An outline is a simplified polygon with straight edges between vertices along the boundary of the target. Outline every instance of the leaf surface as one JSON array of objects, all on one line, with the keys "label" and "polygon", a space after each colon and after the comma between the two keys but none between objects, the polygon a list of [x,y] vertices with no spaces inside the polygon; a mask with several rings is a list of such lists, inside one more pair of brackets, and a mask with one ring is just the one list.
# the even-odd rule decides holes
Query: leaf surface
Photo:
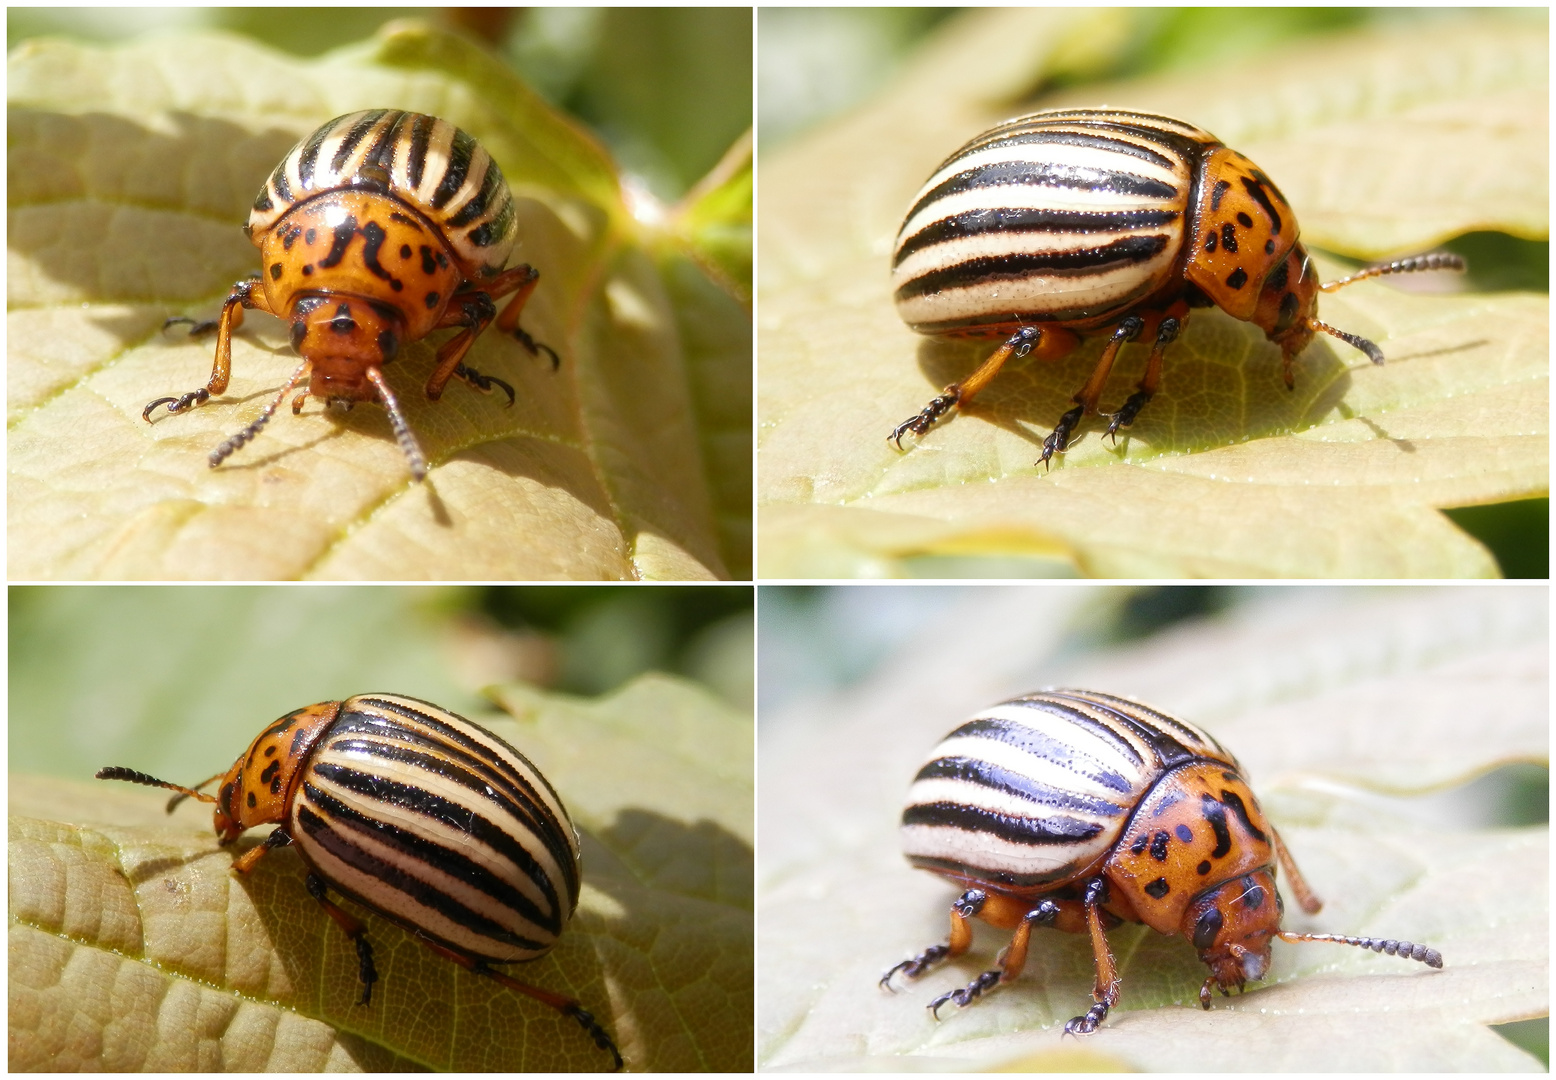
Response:
[{"label": "leaf surface", "polygon": [[[399,22],[374,39],[315,60],[293,59],[223,34],[156,37],[109,50],[47,39],[27,42],[9,56],[9,562],[11,578],[702,579],[749,572],[749,482],[730,483],[749,467],[749,444],[728,434],[749,427],[750,316],[740,298],[686,257],[678,211],[651,225],[627,210],[614,164],[589,134],[547,106],[493,58],[458,37]],[[234,340],[233,379],[225,395],[191,412],[145,424],[140,413],[148,401],[205,385],[214,343],[160,327],[170,314],[213,318],[233,281],[256,270],[255,252],[239,229],[264,178],[297,139],[336,114],[386,105],[438,114],[472,132],[498,159],[520,204],[520,258],[542,271],[522,325],[563,357],[559,369],[492,331],[477,339],[471,365],[515,385],[514,407],[458,383],[434,404],[421,392],[443,334],[411,344],[385,372],[433,466],[427,485],[413,484],[382,409],[370,405],[342,414],[312,403],[296,418],[283,409],[259,440],[213,471],[204,460],[214,447],[250,423],[296,366],[280,320],[252,314]],[[737,198],[712,217],[738,234],[742,211]],[[688,295],[706,331],[694,342],[684,333]],[[716,411],[700,404],[712,387],[735,395]],[[671,273],[658,264],[659,253],[687,264]]]},{"label": "leaf surface", "polygon": [[[1002,119],[1034,108],[1102,104],[1185,116],[1260,163],[1299,211],[1305,240],[1358,258],[1418,249],[1482,228],[1536,238],[1547,235],[1547,52],[1527,25],[1489,20],[1302,42],[1244,67],[1090,87],[1029,101],[1024,96],[1050,54],[1086,13],[1000,10],[954,20],[877,102],[762,162],[759,491],[764,577],[906,576],[926,557],[1023,558],[1036,573],[1134,577],[1494,577],[1495,560],[1437,510],[1537,496],[1548,489],[1548,298],[1524,293],[1416,295],[1373,281],[1322,297],[1324,321],[1377,341],[1389,359],[1381,368],[1337,340],[1315,341],[1298,360],[1295,390],[1282,386],[1279,350],[1255,328],[1212,309],[1198,312],[1168,354],[1163,389],[1115,447],[1094,416],[1051,472],[1036,466],[1043,440],[1095,364],[1103,343],[1094,338],[1060,361],[1013,361],[972,404],[899,454],[883,438],[946,385],[968,374],[991,348],[930,340],[911,333],[893,312],[886,276],[893,236],[917,186],[956,145]],[[1101,404],[1115,410],[1144,370],[1145,347],[1125,347]],[[1344,266],[1318,258],[1325,281],[1343,275]]]},{"label": "leaf surface", "polygon": [[[1540,1064],[1490,1031],[1488,1025],[1547,1015],[1549,828],[1498,829],[1427,823],[1412,801],[1377,799],[1377,792],[1418,795],[1460,785],[1505,763],[1549,760],[1548,599],[1544,588],[1467,588],[1279,596],[1124,647],[1077,658],[1062,645],[1089,626],[1096,597],[1077,599],[1074,590],[981,589],[924,629],[858,686],[763,717],[759,755],[762,835],[758,1061],[765,1071],[1147,1070],[1326,1071],[1532,1070]],[[945,939],[954,885],[904,864],[895,830],[908,783],[935,742],[975,710],[1043,685],[1090,687],[1134,697],[1202,725],[1235,754],[1324,908],[1308,917],[1293,903],[1282,872],[1287,928],[1422,941],[1443,952],[1443,970],[1344,946],[1275,943],[1271,978],[1201,1011],[1197,994],[1207,972],[1186,941],[1129,924],[1108,933],[1123,981],[1121,1001],[1096,1035],[1080,1041],[1060,1037],[1064,1022],[1086,1010],[1094,976],[1089,944],[1081,935],[1035,932],[1023,976],[964,1009],[946,1005],[937,1024],[924,1005],[988,969],[1009,935],[977,923],[971,952],[885,994],[876,983],[891,965]]]},{"label": "leaf surface", "polygon": [[[24,1069],[374,1071],[413,1068],[471,1071],[599,1070],[609,1064],[574,1022],[435,956],[408,934],[371,914],[366,919],[380,977],[370,1006],[359,1006],[355,950],[303,889],[303,865],[291,849],[272,851],[246,879],[230,873],[233,854],[216,846],[205,807],[185,806],[169,821],[161,795],[125,786],[11,777],[10,876],[11,1067]],[[750,723],[689,684],[654,675],[598,701],[582,701],[511,686],[498,694],[517,717],[482,720],[533,758],[565,798],[582,834],[585,880],[578,913],[551,955],[507,969],[515,978],[577,997],[613,1033],[632,1071],[746,1071],[751,1067],[752,956]]]}]

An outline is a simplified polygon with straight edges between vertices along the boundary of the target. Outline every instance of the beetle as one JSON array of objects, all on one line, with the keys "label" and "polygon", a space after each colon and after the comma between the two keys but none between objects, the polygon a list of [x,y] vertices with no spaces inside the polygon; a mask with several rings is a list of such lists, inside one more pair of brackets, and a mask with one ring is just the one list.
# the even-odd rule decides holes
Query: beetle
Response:
[{"label": "beetle", "polygon": [[1089,935],[1096,973],[1092,1007],[1064,1025],[1066,1034],[1092,1034],[1118,1001],[1121,981],[1104,931],[1129,921],[1190,940],[1210,972],[1200,989],[1200,1004],[1209,1010],[1214,989],[1225,995],[1265,976],[1275,936],[1287,942],[1338,942],[1443,967],[1439,951],[1411,941],[1288,931],[1280,927],[1284,906],[1274,880],[1277,861],[1302,909],[1312,915],[1322,909],[1272,824],[1266,819],[1235,758],[1202,729],[1131,699],[1088,690],[1050,689],[1015,698],[984,710],[951,732],[934,750],[911,786],[900,824],[905,853],[911,865],[942,875],[965,889],[950,908],[950,939],[890,968],[880,981],[889,990],[894,975],[916,978],[934,964],[968,951],[974,917],[1014,933],[996,968],[928,1003],[933,1015],[949,1000],[964,1008],[987,991],[1020,976],[1035,925]]},{"label": "beetle", "polygon": [[1319,285],[1289,204],[1270,178],[1251,161],[1196,126],[1165,116],[1112,108],[1048,110],[1007,121],[973,139],[942,163],[916,196],[895,242],[891,279],[898,313],[915,332],[948,338],[1005,340],[971,375],[949,386],[887,437],[900,448],[904,434],[923,435],[952,409],[965,406],[1013,356],[1056,360],[1072,351],[1085,333],[1102,330],[1109,338],[1092,373],[1043,444],[1041,465],[1066,449],[1083,416],[1095,412],[1121,345],[1138,340],[1152,342],[1143,378],[1118,411],[1107,415],[1109,438],[1130,425],[1161,386],[1164,351],[1183,332],[1193,308],[1214,306],[1259,328],[1282,350],[1281,373],[1288,390],[1294,386],[1294,361],[1319,330],[1341,339],[1382,365],[1384,354],[1374,343],[1317,319],[1317,294],[1386,274],[1465,268],[1460,256],[1438,252],[1367,268],[1338,281]]},{"label": "beetle", "polygon": [[[424,392],[435,402],[455,376],[483,393],[500,387],[513,405],[513,386],[463,363],[474,341],[493,320],[533,355],[545,351],[556,369],[560,362],[555,351],[534,341],[517,323],[540,277],[528,263],[503,269],[518,237],[515,205],[498,164],[473,137],[446,120],[420,113],[375,108],[345,115],[325,123],[292,148],[260,190],[243,230],[261,253],[262,272],[234,284],[215,322],[195,324],[193,332],[216,331],[215,361],[207,385],[185,394],[154,399],[142,413],[147,422],[160,405],[171,414],[187,410],[227,390],[231,365],[231,335],[249,308],[287,319],[291,346],[303,359],[278,394],[247,427],[218,446],[208,457],[212,469],[257,435],[296,386],[305,387],[291,402],[296,415],[310,394],[349,409],[357,400],[381,403],[416,481],[426,477],[427,460],[382,372],[406,344],[443,328],[461,329],[440,347]],[[495,301],[513,294],[499,315]]]},{"label": "beetle", "polygon": [[[330,888],[410,931],[433,952],[573,1018],[621,1068],[622,1058],[609,1034],[575,999],[513,979],[490,966],[537,959],[552,948],[577,907],[581,866],[577,833],[557,792],[525,756],[494,734],[445,708],[401,694],[364,694],[294,710],[267,726],[229,770],[190,789],[123,767],[104,767],[95,776],[173,790],[169,813],[186,797],[214,804],[214,828],[221,845],[231,845],[247,829],[274,823],[270,836],[235,859],[232,870],[244,875],[276,847],[295,846],[308,870],[306,889],[355,945],[362,989],[359,1005],[368,1005],[377,975],[364,924],[328,897]],[[215,797],[200,790],[220,779]]]}]

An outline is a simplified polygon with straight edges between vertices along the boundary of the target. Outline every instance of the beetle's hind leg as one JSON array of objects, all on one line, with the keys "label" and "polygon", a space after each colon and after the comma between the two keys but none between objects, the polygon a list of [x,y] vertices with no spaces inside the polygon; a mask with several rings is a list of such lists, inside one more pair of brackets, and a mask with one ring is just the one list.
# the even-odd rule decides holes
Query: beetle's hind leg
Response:
[{"label": "beetle's hind leg", "polygon": [[999,967],[981,973],[966,986],[940,995],[927,1004],[931,1012],[938,1019],[938,1008],[949,1001],[961,1007],[966,1007],[988,990],[1003,983],[1014,981],[1024,970],[1032,926],[1053,924],[1062,912],[1060,906],[1052,900],[1043,900],[1022,915],[1016,925],[1010,942],[997,960]]},{"label": "beetle's hind leg", "polygon": [[445,946],[421,935],[417,935],[424,944],[435,953],[478,975],[493,979],[500,984],[543,1003],[565,1016],[571,1017],[588,1033],[598,1047],[609,1052],[614,1060],[614,1069],[619,1070],[623,1064],[622,1057],[611,1036],[577,1000],[517,980],[492,968],[484,961]]},{"label": "beetle's hind leg", "polygon": [[[169,414],[184,411],[224,392],[230,380],[231,354],[231,333],[242,324],[244,309],[253,309],[273,314],[258,276],[235,283],[214,326],[217,332],[217,342],[212,372],[206,386],[181,395],[158,398],[149,403],[143,411],[143,419],[150,423],[152,412],[159,406],[165,405]],[[186,321],[194,324],[190,334],[207,333],[210,324],[173,316],[164,325],[164,329],[173,323]]]},{"label": "beetle's hind leg", "polygon": [[359,963],[359,976],[362,986],[362,995],[358,1002],[359,1005],[369,1005],[373,983],[378,980],[370,943],[366,940],[366,929],[363,923],[345,911],[328,898],[326,887],[322,879],[315,874],[309,873],[306,880],[306,889],[318,901],[330,917],[355,944]]},{"label": "beetle's hind leg", "polygon": [[980,913],[988,899],[987,893],[978,889],[968,889],[953,902],[950,912],[950,934],[948,943],[931,946],[916,957],[900,962],[885,973],[879,982],[881,988],[891,990],[891,978],[900,971],[909,979],[917,977],[939,962],[960,956],[969,948],[972,938],[971,919]]}]

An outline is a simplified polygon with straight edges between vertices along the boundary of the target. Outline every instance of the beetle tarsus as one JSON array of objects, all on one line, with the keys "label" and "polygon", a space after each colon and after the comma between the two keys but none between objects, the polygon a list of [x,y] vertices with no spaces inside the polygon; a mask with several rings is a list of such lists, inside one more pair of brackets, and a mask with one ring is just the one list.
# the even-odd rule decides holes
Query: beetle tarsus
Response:
[{"label": "beetle tarsus", "polygon": [[1063,1034],[1076,1036],[1093,1034],[1109,1013],[1109,1006],[1103,1002],[1098,1002],[1093,1004],[1083,1016],[1073,1018],[1065,1024]]},{"label": "beetle tarsus", "polygon": [[509,333],[533,356],[537,356],[543,351],[550,359],[553,371],[559,370],[560,359],[557,353],[549,346],[543,343],[535,341],[528,332],[516,326]]},{"label": "beetle tarsus", "polygon": [[573,1017],[591,1037],[597,1046],[611,1053],[614,1063],[612,1071],[619,1071],[624,1063],[620,1053],[609,1033],[596,1021],[592,1014],[580,1006],[575,1005],[563,1010],[565,1014]]},{"label": "beetle tarsus", "polygon": [[209,400],[210,394],[208,388],[202,387],[197,390],[175,397],[167,397],[159,398],[149,403],[143,411],[143,418],[147,423],[151,422],[151,414],[159,405],[166,405],[169,416],[204,403]]},{"label": "beetle tarsus", "polygon": [[1054,430],[1044,440],[1041,458],[1038,464],[1042,464],[1047,469],[1050,465],[1050,461],[1055,453],[1064,453],[1068,446],[1071,434],[1082,418],[1084,406],[1078,404],[1062,415]]},{"label": "beetle tarsus", "polygon": [[480,391],[488,393],[495,387],[500,387],[508,397],[507,407],[511,407],[515,403],[516,395],[512,386],[504,380],[486,375],[462,363],[454,369],[454,375],[460,378]]},{"label": "beetle tarsus", "polygon": [[960,1007],[965,1007],[977,999],[986,991],[998,985],[1002,977],[1002,970],[992,969],[982,973],[966,986],[939,995],[926,1006],[938,1021],[938,1008],[952,1000]]},{"label": "beetle tarsus", "polygon": [[949,945],[938,944],[929,947],[916,957],[900,962],[885,973],[878,984],[884,989],[891,990],[891,978],[900,971],[905,977],[911,979],[916,978],[935,964],[946,958],[949,952]]},{"label": "beetle tarsus", "polygon": [[888,441],[894,442],[898,450],[902,449],[901,438],[910,432],[916,436],[921,436],[927,432],[930,427],[959,403],[961,395],[957,387],[953,384],[932,400],[915,416],[898,425],[888,437]]}]

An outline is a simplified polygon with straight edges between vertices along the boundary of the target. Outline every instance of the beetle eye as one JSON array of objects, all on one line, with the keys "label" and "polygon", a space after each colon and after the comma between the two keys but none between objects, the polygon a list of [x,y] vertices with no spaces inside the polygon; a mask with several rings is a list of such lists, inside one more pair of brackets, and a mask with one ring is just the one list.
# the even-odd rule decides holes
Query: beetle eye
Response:
[{"label": "beetle eye", "polygon": [[1193,934],[1193,945],[1200,950],[1205,950],[1212,946],[1223,925],[1222,914],[1213,907],[1198,919]]}]

